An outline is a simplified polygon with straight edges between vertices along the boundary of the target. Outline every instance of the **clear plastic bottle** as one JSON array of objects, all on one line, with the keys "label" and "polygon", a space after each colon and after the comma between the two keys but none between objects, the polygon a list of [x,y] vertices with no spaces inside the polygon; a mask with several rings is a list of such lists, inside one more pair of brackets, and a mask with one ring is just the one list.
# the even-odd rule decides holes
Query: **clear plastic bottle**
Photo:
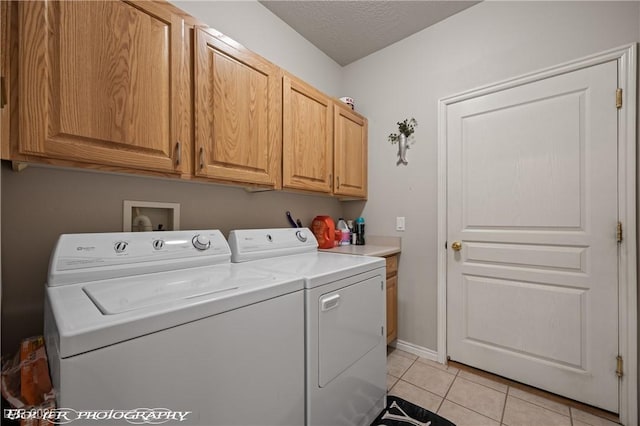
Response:
[{"label": "clear plastic bottle", "polygon": [[346,222],[343,218],[339,218],[336,229],[340,230],[342,233],[341,242],[340,240],[340,245],[349,245],[351,239],[350,230]]}]

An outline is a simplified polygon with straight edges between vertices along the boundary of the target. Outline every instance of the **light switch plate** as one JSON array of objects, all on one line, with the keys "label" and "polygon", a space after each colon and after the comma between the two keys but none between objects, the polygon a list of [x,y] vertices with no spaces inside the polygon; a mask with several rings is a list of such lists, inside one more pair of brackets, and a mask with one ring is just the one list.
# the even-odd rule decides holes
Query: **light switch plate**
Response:
[{"label": "light switch plate", "polygon": [[396,217],[396,230],[399,231],[405,231],[405,217]]}]

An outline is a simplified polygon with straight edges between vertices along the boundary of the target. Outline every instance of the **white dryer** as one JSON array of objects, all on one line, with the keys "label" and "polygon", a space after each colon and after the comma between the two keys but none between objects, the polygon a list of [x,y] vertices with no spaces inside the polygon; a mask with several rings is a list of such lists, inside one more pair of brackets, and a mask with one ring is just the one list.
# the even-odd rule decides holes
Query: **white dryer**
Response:
[{"label": "white dryer", "polygon": [[309,229],[283,228],[285,229],[233,230],[229,236],[233,262],[245,263],[265,271],[290,273],[305,279],[306,376],[306,424],[311,426],[368,425],[384,407],[386,394],[386,329],[385,311],[386,284],[385,261],[381,258],[318,252],[316,239]]},{"label": "white dryer", "polygon": [[[196,425],[301,425],[304,421],[304,380],[303,279],[230,263],[230,250],[222,234],[216,230],[132,233],[76,234],[61,235],[51,258],[45,304],[45,336],[53,382],[59,407],[72,409],[71,413],[87,410],[118,410],[161,409],[188,412],[185,420],[165,423]],[[98,424],[128,424],[120,414],[111,412],[111,423],[100,420]],[[72,424],[93,423],[85,417]]]}]

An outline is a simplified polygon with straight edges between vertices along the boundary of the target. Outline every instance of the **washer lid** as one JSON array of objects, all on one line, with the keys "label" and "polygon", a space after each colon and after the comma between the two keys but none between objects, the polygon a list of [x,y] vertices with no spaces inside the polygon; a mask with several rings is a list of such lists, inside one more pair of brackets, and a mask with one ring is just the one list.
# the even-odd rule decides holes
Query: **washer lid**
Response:
[{"label": "washer lid", "polygon": [[251,305],[303,289],[303,279],[286,274],[254,269],[248,266],[227,263],[208,267],[194,268],[85,283],[47,287],[45,305],[45,329],[49,330],[47,338],[53,338],[61,359],[208,317]]},{"label": "washer lid", "polygon": [[84,285],[83,290],[103,314],[112,315],[184,299],[190,299],[205,296],[217,297],[223,293],[238,290],[239,286],[251,280],[264,279],[266,275],[244,270],[232,271],[228,269],[218,270],[215,274],[207,273],[192,273],[172,274],[161,280],[147,276],[141,276],[109,283],[104,282],[96,282]]}]

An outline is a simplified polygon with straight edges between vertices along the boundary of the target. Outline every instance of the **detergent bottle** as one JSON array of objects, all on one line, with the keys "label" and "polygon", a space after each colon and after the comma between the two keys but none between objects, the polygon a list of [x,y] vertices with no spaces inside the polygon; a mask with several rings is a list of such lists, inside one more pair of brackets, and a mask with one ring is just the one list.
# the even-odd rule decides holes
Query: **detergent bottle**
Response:
[{"label": "detergent bottle", "polygon": [[356,245],[365,245],[365,222],[364,218],[360,217],[358,217],[355,222],[355,227],[357,235],[356,240]]},{"label": "detergent bottle", "polygon": [[335,240],[336,228],[333,220],[330,216],[320,215],[313,218],[311,229],[318,242],[318,247],[321,249],[329,249],[335,247]]},{"label": "detergent bottle", "polygon": [[343,218],[339,218],[336,229],[340,230],[342,234],[341,238],[340,245],[349,245],[351,239],[350,230],[346,222]]}]

